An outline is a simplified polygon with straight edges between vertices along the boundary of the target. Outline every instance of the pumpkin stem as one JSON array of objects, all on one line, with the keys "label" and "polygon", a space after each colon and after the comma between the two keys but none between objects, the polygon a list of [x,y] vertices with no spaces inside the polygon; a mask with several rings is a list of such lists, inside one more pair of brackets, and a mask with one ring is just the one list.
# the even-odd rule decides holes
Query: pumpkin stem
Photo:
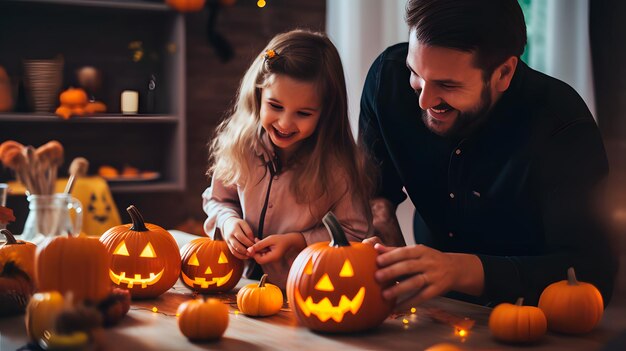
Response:
[{"label": "pumpkin stem", "polygon": [[134,231],[148,231],[148,229],[146,228],[144,219],[139,211],[134,205],[130,205],[127,209],[127,211],[129,214],[131,218],[133,224],[131,228],[130,229]]},{"label": "pumpkin stem", "polygon": [[6,237],[6,244],[17,244],[17,241],[14,236],[9,230],[5,229],[1,229],[0,232],[2,234]]},{"label": "pumpkin stem", "polygon": [[524,298],[522,297],[518,297],[517,301],[516,301],[515,305],[519,306],[523,306],[523,304]]},{"label": "pumpkin stem", "polygon": [[330,211],[323,217],[322,221],[325,226],[329,232],[331,239],[329,246],[334,247],[338,247],[351,246],[347,239],[343,230],[339,222],[333,213]]},{"label": "pumpkin stem", "polygon": [[260,280],[258,287],[260,288],[265,287],[266,280],[268,276],[268,274],[263,274],[263,275]]},{"label": "pumpkin stem", "polygon": [[576,277],[575,271],[573,267],[569,267],[567,272],[568,280],[568,285],[579,285],[578,281]]}]

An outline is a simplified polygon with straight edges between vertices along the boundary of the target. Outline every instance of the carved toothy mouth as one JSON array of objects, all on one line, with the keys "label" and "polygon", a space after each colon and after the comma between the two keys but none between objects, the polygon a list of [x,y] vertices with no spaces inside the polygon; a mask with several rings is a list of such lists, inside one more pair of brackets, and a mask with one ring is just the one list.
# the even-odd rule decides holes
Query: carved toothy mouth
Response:
[{"label": "carved toothy mouth", "polygon": [[109,273],[111,279],[116,285],[127,284],[127,288],[132,288],[136,285],[141,285],[141,288],[145,288],[150,285],[152,285],[159,281],[163,275],[164,269],[162,269],[158,274],[150,273],[149,278],[141,278],[141,274],[135,274],[134,278],[126,277],[126,272],[121,272],[119,275],[110,270]]},{"label": "carved toothy mouth", "polygon": [[192,286],[197,285],[201,288],[207,288],[212,285],[216,284],[218,288],[219,287],[224,285],[230,280],[233,273],[232,269],[227,275],[220,277],[214,277],[210,280],[206,280],[206,278],[201,277],[197,277],[194,279],[189,278],[184,272],[181,272],[183,280],[188,286]]},{"label": "carved toothy mouth", "polygon": [[355,314],[358,312],[364,300],[365,292],[365,288],[361,287],[355,296],[351,300],[344,295],[342,295],[339,303],[336,307],[331,303],[328,297],[326,297],[317,303],[314,303],[312,297],[309,296],[305,301],[296,288],[295,295],[296,303],[303,313],[308,317],[312,314],[316,315],[321,322],[326,322],[327,320],[332,318],[335,322],[341,322],[345,314],[349,311]]}]

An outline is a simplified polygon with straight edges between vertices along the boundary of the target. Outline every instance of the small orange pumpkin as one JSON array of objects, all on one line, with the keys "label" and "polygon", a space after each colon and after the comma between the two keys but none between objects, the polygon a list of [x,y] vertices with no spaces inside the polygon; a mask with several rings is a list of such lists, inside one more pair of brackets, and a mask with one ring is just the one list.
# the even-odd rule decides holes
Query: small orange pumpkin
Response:
[{"label": "small orange pumpkin", "polygon": [[62,295],[72,290],[74,299],[77,302],[84,300],[97,303],[106,298],[111,290],[111,284],[108,275],[108,269],[110,262],[110,257],[104,245],[97,240],[82,234],[75,237],[70,235],[56,237],[39,247],[36,254],[35,274],[37,287],[41,291],[59,291]]},{"label": "small orange pumpkin", "polygon": [[376,327],[384,321],[392,310],[394,303],[382,298],[382,287],[375,279],[374,274],[378,267],[376,261],[377,253],[371,244],[348,242],[341,226],[333,214],[329,212],[322,220],[330,234],[333,241],[312,244],[299,253],[290,269],[287,281],[287,294],[291,307],[300,323],[313,330],[333,333],[362,331]]},{"label": "small orange pumpkin", "polygon": [[278,286],[272,284],[266,283],[267,274],[264,274],[257,285],[256,283],[246,285],[240,289],[237,295],[237,305],[240,311],[245,314],[251,316],[269,316],[278,313],[282,307],[283,303],[283,296],[282,292]]},{"label": "small orange pumpkin", "polygon": [[104,233],[99,239],[104,245],[112,257],[109,272],[110,279],[115,285],[129,290],[133,298],[155,298],[162,294],[173,286],[178,279],[181,266],[181,259],[177,243],[170,233],[158,225],[145,222],[139,211],[135,206],[131,205],[127,209],[133,223],[115,226]]},{"label": "small orange pumpkin", "polygon": [[107,111],[107,107],[103,102],[97,101],[91,101],[89,102],[88,102],[84,109],[86,114],[104,113]]},{"label": "small orange pumpkin", "polygon": [[57,316],[61,313],[65,306],[65,302],[63,296],[57,291],[52,291],[46,292],[35,293],[30,300],[27,307],[25,320],[27,333],[32,341],[38,342],[44,336],[44,332],[53,330]]},{"label": "small orange pumpkin", "polygon": [[6,262],[12,261],[16,266],[27,274],[30,278],[34,280],[35,272],[35,259],[36,247],[33,243],[20,240],[16,240],[12,233],[6,229],[1,229],[0,234],[5,235],[6,241],[0,248],[0,272]]},{"label": "small orange pumpkin", "polygon": [[87,93],[83,89],[71,87],[64,91],[60,95],[60,104],[68,107],[71,108],[78,106],[83,106],[87,104],[88,100]]},{"label": "small orange pumpkin", "polygon": [[221,240],[213,240],[207,237],[192,240],[181,248],[182,266],[180,275],[183,283],[192,290],[202,293],[224,292],[229,291],[236,286],[242,275],[244,266],[243,261],[235,257],[230,251],[225,241]]},{"label": "small orange pumpkin", "polygon": [[523,298],[518,298],[516,304],[504,303],[497,305],[490,314],[489,321],[489,328],[494,338],[501,341],[515,343],[528,343],[537,341],[546,333],[547,327],[547,322],[544,314],[541,309],[533,306],[523,306]]},{"label": "small orange pumpkin", "polygon": [[602,319],[604,308],[602,296],[597,288],[590,283],[580,282],[576,279],[575,271],[573,267],[569,267],[567,274],[568,279],[551,284],[543,291],[540,297],[538,307],[542,309],[546,316],[548,324],[548,328],[553,331],[569,334],[580,334],[588,332],[595,328]]},{"label": "small orange pumpkin", "polygon": [[217,299],[210,298],[205,301],[198,299],[187,301],[181,304],[177,310],[179,330],[188,338],[193,341],[201,341],[216,340],[221,338],[227,328],[229,321],[228,307]]},{"label": "small orange pumpkin", "polygon": [[178,11],[183,12],[193,12],[200,11],[204,6],[206,0],[166,0],[166,3],[171,7]]}]

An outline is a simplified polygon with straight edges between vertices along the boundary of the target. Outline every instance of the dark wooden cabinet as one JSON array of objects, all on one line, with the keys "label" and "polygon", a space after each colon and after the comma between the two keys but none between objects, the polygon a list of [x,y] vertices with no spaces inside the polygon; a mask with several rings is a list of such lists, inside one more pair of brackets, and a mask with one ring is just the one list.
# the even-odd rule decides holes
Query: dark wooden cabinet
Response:
[{"label": "dark wooden cabinet", "polygon": [[[59,140],[65,147],[66,155],[60,176],[64,176],[72,157],[83,156],[90,161],[90,174],[95,174],[101,165],[110,165],[120,169],[126,165],[159,173],[159,179],[140,181],[118,181],[109,183],[113,192],[143,192],[183,190],[185,186],[185,32],[184,16],[172,10],[161,1],[82,0],[1,0],[0,5],[0,64],[8,73],[14,85],[15,106],[12,111],[0,112],[0,142],[12,139],[27,145],[38,146],[52,139]],[[78,69],[87,66],[95,67],[101,74],[102,80],[99,89],[89,93],[108,106],[107,113],[64,120],[54,115],[53,111],[34,112],[31,94],[25,82],[24,60],[55,59],[63,60],[63,77],[62,88],[79,85],[76,74]],[[135,90],[139,92],[139,113],[135,115],[123,115],[120,111],[120,96],[123,90]],[[0,181],[11,179],[12,175],[6,170],[1,170]],[[154,90],[149,89],[149,82],[153,76],[157,79]]]}]

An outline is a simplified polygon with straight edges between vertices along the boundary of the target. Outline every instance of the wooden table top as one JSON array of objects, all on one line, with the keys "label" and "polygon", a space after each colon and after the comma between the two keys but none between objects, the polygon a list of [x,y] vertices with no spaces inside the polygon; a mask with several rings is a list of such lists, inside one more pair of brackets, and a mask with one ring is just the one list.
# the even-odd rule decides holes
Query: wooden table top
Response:
[{"label": "wooden table top", "polygon": [[[191,291],[178,282],[174,287],[157,299],[142,301],[134,301],[128,314],[117,326],[107,329],[104,350],[203,350],[207,349],[256,351],[277,349],[288,350],[422,350],[435,344],[444,342],[453,343],[468,350],[573,350],[597,350],[617,335],[618,330],[612,330],[603,323],[599,328],[584,336],[567,336],[548,333],[539,344],[528,346],[521,346],[502,344],[495,341],[490,336],[487,323],[491,309],[451,299],[440,297],[416,308],[416,312],[391,316],[378,328],[370,332],[347,335],[331,335],[315,333],[297,325],[297,320],[287,305],[275,316],[253,319],[237,312],[235,292],[212,296],[230,305],[230,323],[221,341],[206,343],[191,343],[179,331],[175,314],[179,304],[194,297]],[[27,341],[23,315],[9,318],[0,319],[0,351],[15,350],[25,345]],[[453,326],[432,320],[429,312],[434,308],[474,320],[475,325],[464,338],[456,335]],[[252,282],[243,278],[238,287]],[[158,307],[158,312],[152,312],[152,307]]]}]

